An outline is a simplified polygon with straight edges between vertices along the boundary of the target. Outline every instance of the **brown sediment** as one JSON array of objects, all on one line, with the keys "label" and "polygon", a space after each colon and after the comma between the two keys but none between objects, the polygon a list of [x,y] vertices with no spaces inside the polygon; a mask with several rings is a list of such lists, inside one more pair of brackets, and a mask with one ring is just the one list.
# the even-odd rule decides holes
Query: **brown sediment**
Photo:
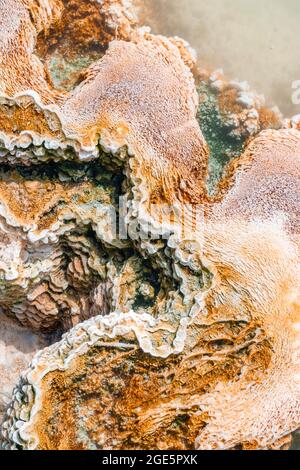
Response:
[{"label": "brown sediment", "polygon": [[36,47],[37,54],[43,58],[55,48],[61,47],[61,53],[69,55],[75,55],[79,53],[85,53],[94,49],[103,52],[104,23],[100,13],[99,5],[95,0],[85,1],[76,1],[72,0],[62,2],[62,12],[60,18],[48,30],[41,32],[37,40]]},{"label": "brown sediment", "polygon": [[[126,13],[126,9],[121,10],[122,6],[119,2],[105,2],[100,3],[96,0],[83,0],[77,1],[62,1],[62,13],[58,21],[52,23],[48,29],[42,31],[37,38],[36,48],[36,52],[46,66],[47,73],[51,76],[51,70],[54,69],[56,74],[59,70],[62,76],[59,84],[53,84],[61,89],[71,89],[78,81],[82,80],[82,71],[89,65],[102,57],[110,42],[114,39],[122,39],[129,40],[134,20],[133,14],[127,17]],[[83,61],[83,65],[76,66],[76,60]],[[67,60],[70,64],[69,70],[65,70]],[[115,15],[119,23],[114,23]],[[54,58],[55,64],[50,64]]]},{"label": "brown sediment", "polygon": [[[106,449],[113,447],[120,450],[131,449],[177,449],[182,450],[193,449],[196,437],[209,420],[209,414],[201,410],[201,401],[197,404],[191,405],[192,397],[204,395],[218,383],[230,381],[241,372],[241,359],[226,358],[213,368],[213,362],[195,362],[194,358],[197,354],[197,349],[207,348],[207,354],[227,345],[224,339],[208,341],[203,335],[199,334],[198,344],[194,344],[192,350],[185,354],[163,360],[154,358],[139,352],[132,344],[129,351],[116,350],[113,346],[109,349],[98,347],[92,348],[87,355],[74,359],[66,371],[49,372],[42,381],[43,401],[35,423],[40,448],[54,450],[91,448]],[[253,368],[263,370],[271,358],[267,345],[252,360]],[[63,416],[68,416],[68,427],[63,420]]]},{"label": "brown sediment", "polygon": [[[19,177],[13,178],[9,181],[1,180],[0,185],[1,202],[6,206],[7,210],[15,220],[22,226],[29,224],[37,224],[37,231],[49,229],[63,211],[64,207],[72,205],[72,197],[76,195],[76,205],[85,204],[90,200],[91,202],[103,198],[103,190],[97,191],[97,187],[88,182],[74,184],[64,184],[57,182],[33,180],[25,181]],[[14,197],[10,197],[13,193]]]},{"label": "brown sediment", "polygon": [[11,106],[3,104],[0,108],[0,130],[10,135],[18,135],[25,130],[28,132],[32,131],[38,134],[38,135],[46,137],[50,139],[62,136],[59,126],[56,130],[51,128],[42,110],[29,100],[24,102],[19,104],[20,105],[14,104]]},{"label": "brown sediment", "polygon": [[219,94],[218,100],[221,112],[226,112],[226,113],[230,112],[234,114],[237,113],[237,114],[241,112],[242,108],[240,107],[242,106],[237,103],[238,94],[238,90],[234,88],[230,88]]},{"label": "brown sediment", "polygon": [[271,109],[264,107],[259,110],[259,114],[261,126],[261,130],[265,130],[271,128],[275,129],[279,129],[282,127],[282,123],[278,117],[278,113],[276,113]]},{"label": "brown sediment", "polygon": [[[75,2],[11,0],[0,7],[4,15],[12,7],[15,13],[5,21],[0,41],[2,102],[0,112],[3,137],[1,152],[4,164],[0,177],[0,240],[1,308],[20,323],[37,331],[70,330],[60,341],[36,356],[18,384],[1,429],[1,445],[5,448],[46,449],[162,449],[283,448],[292,432],[299,427],[300,391],[299,364],[299,279],[300,135],[298,129],[260,130],[281,125],[277,113],[264,109],[262,99],[237,82],[228,84],[219,72],[214,78],[196,70],[193,54],[183,41],[156,36],[136,27],[131,3],[119,0],[97,4],[91,1]],[[246,149],[228,165],[216,196],[209,197],[206,184],[210,151],[197,121],[198,100],[195,81],[204,76],[216,93],[218,105],[236,137],[243,139]],[[89,55],[94,46],[102,57],[80,73],[81,84],[74,84],[73,67],[70,91],[57,89],[38,56],[55,57]],[[126,224],[138,230],[123,241],[113,232],[105,206],[109,204],[116,210],[116,201],[121,195],[129,198]],[[201,207],[203,218],[194,232],[194,207]],[[141,235],[151,226],[154,232],[146,241]],[[166,206],[174,205],[170,219],[166,214]],[[161,236],[164,231],[170,232],[166,240]]]}]

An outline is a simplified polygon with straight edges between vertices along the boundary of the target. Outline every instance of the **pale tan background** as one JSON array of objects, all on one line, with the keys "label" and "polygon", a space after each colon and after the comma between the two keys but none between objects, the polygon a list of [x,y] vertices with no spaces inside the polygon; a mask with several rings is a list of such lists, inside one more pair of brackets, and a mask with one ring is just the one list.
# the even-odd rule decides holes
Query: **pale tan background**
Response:
[{"label": "pale tan background", "polygon": [[300,80],[300,0],[145,0],[151,9],[150,22],[153,30],[168,35],[178,35],[187,39],[197,49],[199,62],[212,69],[223,68],[228,78],[237,78],[248,81],[254,89],[264,94],[270,104],[277,104],[286,115],[300,114],[300,105],[293,105],[291,101],[291,83],[295,80]]}]

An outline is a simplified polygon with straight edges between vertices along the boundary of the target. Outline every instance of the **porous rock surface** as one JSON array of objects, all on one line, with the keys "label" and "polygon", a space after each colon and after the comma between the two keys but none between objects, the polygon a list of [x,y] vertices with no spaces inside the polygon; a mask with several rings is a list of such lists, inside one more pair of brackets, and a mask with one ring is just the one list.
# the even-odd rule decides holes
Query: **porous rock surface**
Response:
[{"label": "porous rock surface", "polygon": [[[210,78],[196,68],[192,52],[184,41],[156,36],[137,25],[138,2],[114,1],[9,0],[1,3],[0,67],[0,286],[1,326],[10,322],[38,337],[30,350],[40,349],[64,330],[61,340],[38,352],[16,386],[1,427],[1,446],[5,449],[266,449],[289,447],[292,433],[300,427],[300,256],[300,131],[291,122],[283,124],[278,111],[265,109],[262,98],[250,92],[245,84],[228,83],[219,71]],[[120,218],[119,198],[125,201],[127,238],[112,230],[112,220]],[[107,206],[116,208],[115,214],[107,211]],[[224,139],[226,151],[219,148]]]}]

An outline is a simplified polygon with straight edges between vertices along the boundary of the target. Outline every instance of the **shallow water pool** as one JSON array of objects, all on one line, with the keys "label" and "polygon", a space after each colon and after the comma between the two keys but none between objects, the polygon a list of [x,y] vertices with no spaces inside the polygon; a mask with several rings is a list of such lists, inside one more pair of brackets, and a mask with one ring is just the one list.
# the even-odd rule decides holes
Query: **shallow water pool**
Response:
[{"label": "shallow water pool", "polygon": [[226,75],[230,78],[237,78],[241,80],[247,80],[256,91],[264,94],[269,104],[277,104],[285,115],[294,115],[300,113],[300,104],[293,104],[291,99],[293,91],[292,83],[300,78],[299,52],[300,48],[300,0],[231,0],[200,0],[148,0],[148,4],[151,11],[150,25],[155,32],[160,32],[167,35],[178,35],[188,40],[197,51],[200,63],[210,69],[223,68]]}]

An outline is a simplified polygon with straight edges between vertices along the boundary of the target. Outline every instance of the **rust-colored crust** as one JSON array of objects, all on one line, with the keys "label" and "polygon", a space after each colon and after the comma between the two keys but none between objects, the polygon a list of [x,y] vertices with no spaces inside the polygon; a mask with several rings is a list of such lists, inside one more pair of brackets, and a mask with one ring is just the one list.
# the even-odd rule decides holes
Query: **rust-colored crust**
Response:
[{"label": "rust-colored crust", "polygon": [[[219,383],[227,383],[241,373],[241,359],[227,357],[214,367],[210,361],[195,362],[196,353],[205,347],[213,353],[218,347],[218,340],[213,338],[213,328],[205,336],[200,334],[198,338],[198,344],[182,355],[162,360],[143,354],[133,344],[130,351],[111,348],[92,348],[88,355],[74,359],[66,371],[54,371],[46,375],[41,384],[43,400],[35,424],[40,449],[55,450],[98,448],[122,450],[139,449],[167,449],[190,450],[195,448],[195,439],[210,421],[209,414],[201,408],[201,397],[214,388]],[[267,368],[270,357],[269,345],[265,344],[250,360],[257,375]],[[256,448],[257,442],[244,444],[245,448]],[[87,440],[82,439],[81,428],[80,422]],[[198,404],[191,404],[195,396],[199,400]],[[212,339],[208,340],[210,334]]]},{"label": "rust-colored crust", "polygon": [[[211,79],[220,108],[236,117],[238,131],[245,131],[249,141],[244,153],[229,164],[215,196],[209,197],[206,186],[209,150],[197,121],[198,99],[195,82],[199,77],[192,52],[182,40],[154,36],[146,29],[138,27],[132,3],[125,0],[100,2],[85,0],[66,2],[58,0],[10,0],[0,5],[3,26],[0,32],[0,134],[2,163],[0,183],[0,241],[1,307],[24,325],[41,331],[63,327],[68,331],[60,342],[37,354],[16,388],[1,430],[1,445],[5,448],[46,449],[268,449],[285,447],[300,424],[300,313],[299,235],[300,179],[300,136],[298,120],[288,122],[285,129],[269,130],[265,127],[282,127],[277,114],[263,108],[260,99],[235,82],[228,87],[218,72]],[[112,233],[103,207],[126,193],[129,199],[126,224],[138,226],[136,237],[123,242]],[[77,82],[59,77],[60,86],[51,75],[51,60],[62,61],[64,54]],[[201,208],[202,221],[193,232],[195,207]],[[41,163],[50,165],[44,178],[33,173]],[[87,68],[77,63],[83,58],[90,60],[91,48],[97,56]],[[155,231],[148,241],[142,238],[142,232],[150,227]],[[171,219],[166,217],[165,204],[174,206]],[[159,240],[164,231],[170,232],[168,239]],[[88,165],[95,160],[98,173]]]}]

